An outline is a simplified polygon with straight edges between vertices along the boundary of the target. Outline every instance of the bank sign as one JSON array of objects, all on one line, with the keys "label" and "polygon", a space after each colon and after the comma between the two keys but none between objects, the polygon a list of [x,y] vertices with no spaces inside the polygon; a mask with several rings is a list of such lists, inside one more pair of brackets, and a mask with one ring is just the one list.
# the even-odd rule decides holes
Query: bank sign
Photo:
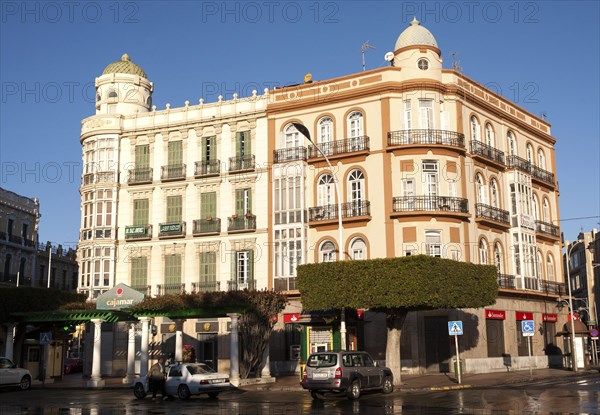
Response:
[{"label": "bank sign", "polygon": [[143,301],[145,296],[141,293],[122,283],[121,283],[111,289],[98,297],[96,303],[96,308],[102,310],[118,310],[130,307]]}]

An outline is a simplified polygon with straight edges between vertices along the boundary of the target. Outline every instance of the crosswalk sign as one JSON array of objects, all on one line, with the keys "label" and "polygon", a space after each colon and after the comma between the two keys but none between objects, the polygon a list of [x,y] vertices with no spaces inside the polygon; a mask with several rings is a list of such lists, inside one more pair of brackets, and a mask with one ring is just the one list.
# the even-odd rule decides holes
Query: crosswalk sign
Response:
[{"label": "crosswalk sign", "polygon": [[463,335],[463,328],[462,321],[449,321],[448,323],[448,327],[449,335],[453,336],[462,335]]},{"label": "crosswalk sign", "polygon": [[52,341],[52,332],[44,332],[40,333],[40,345],[49,345]]}]

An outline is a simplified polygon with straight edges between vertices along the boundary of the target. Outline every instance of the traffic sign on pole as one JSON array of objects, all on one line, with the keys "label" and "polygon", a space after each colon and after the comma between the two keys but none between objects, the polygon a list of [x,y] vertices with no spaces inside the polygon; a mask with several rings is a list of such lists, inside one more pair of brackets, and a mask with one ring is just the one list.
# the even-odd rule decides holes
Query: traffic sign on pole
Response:
[{"label": "traffic sign on pole", "polygon": [[534,336],[535,330],[534,320],[522,320],[521,323],[523,336],[528,337]]},{"label": "traffic sign on pole", "polygon": [[49,345],[52,341],[52,333],[50,332],[43,332],[41,333],[40,334],[40,345]]},{"label": "traffic sign on pole", "polygon": [[463,335],[463,328],[462,321],[449,321],[448,324],[449,335],[453,336],[462,335]]}]

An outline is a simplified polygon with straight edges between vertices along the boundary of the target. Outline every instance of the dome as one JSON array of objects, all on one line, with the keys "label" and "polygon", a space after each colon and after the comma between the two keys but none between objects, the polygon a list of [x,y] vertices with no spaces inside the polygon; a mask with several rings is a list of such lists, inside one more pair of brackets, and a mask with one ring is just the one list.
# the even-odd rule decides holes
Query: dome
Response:
[{"label": "dome", "polygon": [[120,61],[117,61],[110,64],[105,68],[102,74],[103,75],[114,73],[137,75],[147,79],[147,76],[145,72],[141,67],[136,64],[132,62],[128,54],[123,54]]},{"label": "dome", "polygon": [[395,45],[395,50],[411,46],[422,46],[424,45],[434,47],[439,50],[436,40],[430,31],[420,24],[420,22],[415,17],[408,28],[403,31],[398,38]]}]

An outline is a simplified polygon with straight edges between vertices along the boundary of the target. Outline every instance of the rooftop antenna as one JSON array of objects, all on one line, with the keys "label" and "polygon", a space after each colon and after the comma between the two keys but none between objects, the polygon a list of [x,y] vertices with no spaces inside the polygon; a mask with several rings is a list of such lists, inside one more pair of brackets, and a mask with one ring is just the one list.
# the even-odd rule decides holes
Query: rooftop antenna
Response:
[{"label": "rooftop antenna", "polygon": [[363,71],[365,71],[365,51],[368,49],[375,49],[375,47],[374,46],[369,44],[367,40],[366,42],[363,43],[361,47],[362,53],[362,63]]},{"label": "rooftop antenna", "polygon": [[545,120],[547,119],[547,115],[546,111],[542,111],[541,113],[541,117],[544,121]]},{"label": "rooftop antenna", "polygon": [[460,66],[460,62],[461,61],[457,60],[458,54],[459,53],[455,51],[451,53],[452,59],[452,68],[457,71],[460,72],[462,72],[463,68]]}]

